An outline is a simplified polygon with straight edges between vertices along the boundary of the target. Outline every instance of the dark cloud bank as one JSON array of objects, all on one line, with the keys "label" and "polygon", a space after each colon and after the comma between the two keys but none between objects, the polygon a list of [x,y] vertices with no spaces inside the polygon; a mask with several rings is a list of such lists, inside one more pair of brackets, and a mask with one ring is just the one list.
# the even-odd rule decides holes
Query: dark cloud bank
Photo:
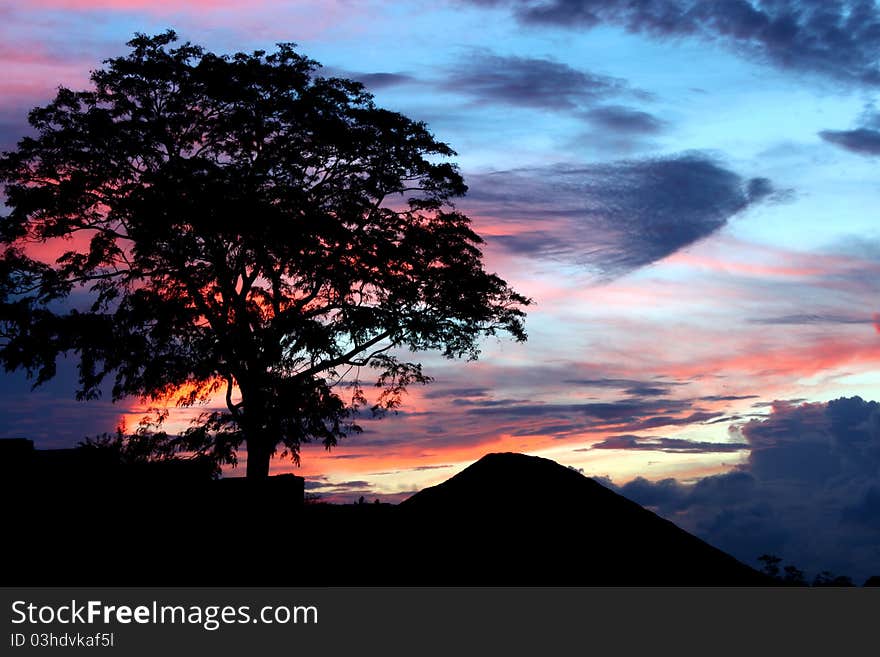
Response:
[{"label": "dark cloud bank", "polygon": [[674,39],[692,37],[719,44],[738,54],[785,70],[819,74],[844,83],[873,86],[880,85],[880,67],[877,62],[880,51],[880,10],[874,2],[866,0],[644,0],[637,2],[630,0],[460,0],[472,5],[510,9],[523,25],[539,28],[586,30],[602,25],[618,26],[628,31],[659,39]]},{"label": "dark cloud bank", "polygon": [[514,222],[533,222],[537,227],[544,221],[547,228],[493,237],[494,241],[514,253],[538,257],[559,257],[583,264],[604,278],[612,278],[655,262],[719,230],[735,215],[773,194],[771,182],[762,178],[744,179],[709,156],[698,153],[686,153],[668,157],[579,166],[563,165],[471,175],[468,179],[471,186],[467,203],[486,214]]},{"label": "dark cloud bank", "polygon": [[572,141],[573,146],[620,152],[633,151],[650,143],[650,139],[663,131],[667,125],[665,121],[644,110],[627,106],[620,102],[645,101],[652,97],[650,93],[632,87],[624,80],[573,67],[565,63],[544,58],[499,55],[487,50],[475,50],[444,72],[444,79],[438,84],[443,90],[470,98],[475,105],[506,106],[566,114],[582,123],[584,129]]},{"label": "dark cloud bank", "polygon": [[[688,486],[672,478],[653,483],[641,478],[615,488],[628,497],[652,509],[709,542],[753,565],[762,553],[773,553],[814,575],[823,570],[849,575],[859,583],[872,574],[880,574],[880,404],[856,397],[811,404],[775,403],[770,417],[741,425],[739,430],[750,455],[747,463],[732,472],[703,478]],[[659,451],[685,451],[688,446],[662,438],[619,436],[598,444],[593,448],[652,449]],[[696,443],[694,447],[712,451],[711,444]]]},{"label": "dark cloud bank", "polygon": [[[847,86],[874,88],[880,86],[880,5],[870,0],[645,0],[637,2],[630,0],[459,0],[466,4],[504,9],[512,12],[522,25],[534,28],[586,31],[602,25],[617,26],[629,32],[661,40],[670,40],[690,37],[721,45],[738,55],[785,71],[817,75]],[[827,142],[856,154],[873,156],[880,155],[880,123],[875,112],[873,121],[862,120],[855,128],[823,130],[818,135]],[[640,119],[611,120],[613,128],[639,128],[649,131],[661,126],[649,115]]]},{"label": "dark cloud bank", "polygon": [[575,141],[598,149],[631,150],[645,144],[644,140],[662,132],[668,126],[665,121],[642,109],[635,109],[619,102],[644,101],[652,97],[650,93],[630,86],[625,80],[578,68],[549,58],[497,54],[487,49],[475,49],[439,72],[439,76],[418,78],[405,73],[378,72],[368,73],[329,69],[331,73],[358,80],[374,91],[397,86],[427,86],[456,94],[479,106],[504,106],[566,114],[584,123],[584,133]]}]

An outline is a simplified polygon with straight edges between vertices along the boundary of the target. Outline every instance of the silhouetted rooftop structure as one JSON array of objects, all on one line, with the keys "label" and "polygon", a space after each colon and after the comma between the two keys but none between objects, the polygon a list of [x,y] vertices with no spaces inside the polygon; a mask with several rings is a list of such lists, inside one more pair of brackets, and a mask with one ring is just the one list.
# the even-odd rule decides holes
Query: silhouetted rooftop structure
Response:
[{"label": "silhouetted rooftop structure", "polygon": [[64,485],[68,490],[111,486],[115,489],[136,487],[151,488],[153,493],[164,491],[178,492],[182,488],[199,487],[211,485],[214,492],[226,503],[232,503],[235,498],[270,496],[286,509],[301,506],[304,498],[304,478],[289,474],[270,477],[264,481],[248,481],[244,478],[236,477],[214,480],[214,465],[206,458],[175,458],[147,461],[123,462],[114,450],[82,448],[36,449],[32,440],[21,438],[0,439],[0,482],[25,489],[32,493],[42,490],[48,494]]}]

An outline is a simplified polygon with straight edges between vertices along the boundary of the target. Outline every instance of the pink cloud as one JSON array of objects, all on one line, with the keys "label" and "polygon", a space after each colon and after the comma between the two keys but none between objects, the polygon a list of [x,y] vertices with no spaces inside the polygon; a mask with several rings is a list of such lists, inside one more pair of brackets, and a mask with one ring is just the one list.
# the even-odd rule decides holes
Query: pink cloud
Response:
[{"label": "pink cloud", "polygon": [[45,104],[53,98],[59,86],[66,86],[74,88],[85,88],[88,84],[89,71],[97,62],[78,57],[73,57],[51,52],[38,44],[7,43],[0,46],[0,67],[5,72],[0,81],[0,110],[8,115],[20,115],[21,123],[25,124],[27,111],[34,106]]},{"label": "pink cloud", "polygon": [[[234,8],[241,7],[241,3],[236,0],[188,0],[184,3],[177,0],[29,0],[28,9],[75,11],[96,11],[100,10],[131,11],[143,11],[151,13],[167,13],[196,12],[215,9]],[[272,0],[256,0],[247,4],[249,8],[270,4]]]},{"label": "pink cloud", "polygon": [[791,379],[810,376],[823,372],[831,372],[845,366],[856,365],[861,369],[876,369],[880,362],[880,342],[869,337],[864,340],[848,340],[841,338],[824,338],[798,344],[765,346],[756,344],[750,348],[746,343],[738,352],[708,358],[695,362],[686,362],[673,365],[668,370],[675,376],[684,378],[702,375],[733,373],[747,374],[758,377],[766,375]]},{"label": "pink cloud", "polygon": [[664,264],[676,267],[685,267],[695,270],[752,278],[795,278],[806,279],[820,277],[832,273],[856,269],[880,273],[880,263],[845,255],[799,251],[741,240],[727,235],[720,235],[686,250],[678,252],[664,259]]}]

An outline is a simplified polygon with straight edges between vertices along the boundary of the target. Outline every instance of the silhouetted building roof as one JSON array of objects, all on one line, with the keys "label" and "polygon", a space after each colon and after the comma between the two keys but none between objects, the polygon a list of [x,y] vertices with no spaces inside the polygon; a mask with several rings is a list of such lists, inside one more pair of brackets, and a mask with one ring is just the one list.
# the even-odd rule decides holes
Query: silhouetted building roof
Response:
[{"label": "silhouetted building roof", "polygon": [[[215,465],[207,458],[177,458],[149,461],[123,462],[114,450],[97,448],[35,449],[32,440],[18,438],[0,439],[0,482],[26,488],[33,492],[38,487],[50,492],[61,487],[88,488],[111,485],[124,488],[143,486],[166,489],[203,485],[214,480]],[[265,482],[256,482],[234,477],[219,480],[215,487],[218,495],[231,497],[270,495],[279,497],[285,505],[302,505],[304,495],[304,479],[291,474],[269,477]]]}]

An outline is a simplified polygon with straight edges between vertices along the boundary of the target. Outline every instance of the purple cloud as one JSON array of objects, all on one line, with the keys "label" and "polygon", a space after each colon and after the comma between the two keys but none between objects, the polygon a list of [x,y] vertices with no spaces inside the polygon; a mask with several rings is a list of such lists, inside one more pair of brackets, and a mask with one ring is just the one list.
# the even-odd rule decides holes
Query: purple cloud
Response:
[{"label": "purple cloud", "polygon": [[623,80],[573,68],[563,63],[548,59],[496,55],[488,51],[478,50],[448,71],[446,79],[441,85],[444,89],[468,96],[478,103],[496,103],[547,110],[564,111],[575,110],[608,96],[623,94],[630,91]]},{"label": "purple cloud", "polygon": [[584,116],[595,128],[609,131],[619,134],[625,134],[637,136],[642,135],[651,135],[661,132],[665,123],[648,112],[638,110],[628,107],[613,105],[607,105],[594,108],[585,112]]},{"label": "purple cloud", "polygon": [[[539,228],[530,232],[492,237],[494,241],[513,253],[537,257],[552,257],[569,260],[582,264],[604,278],[614,278],[657,261],[718,231],[730,218],[771,195],[773,186],[765,179],[745,180],[713,159],[698,153],[686,153],[675,156],[580,166],[558,166],[497,172],[469,176],[470,190],[468,201],[476,210],[503,220],[529,221]],[[540,229],[542,219],[557,226]]]}]

